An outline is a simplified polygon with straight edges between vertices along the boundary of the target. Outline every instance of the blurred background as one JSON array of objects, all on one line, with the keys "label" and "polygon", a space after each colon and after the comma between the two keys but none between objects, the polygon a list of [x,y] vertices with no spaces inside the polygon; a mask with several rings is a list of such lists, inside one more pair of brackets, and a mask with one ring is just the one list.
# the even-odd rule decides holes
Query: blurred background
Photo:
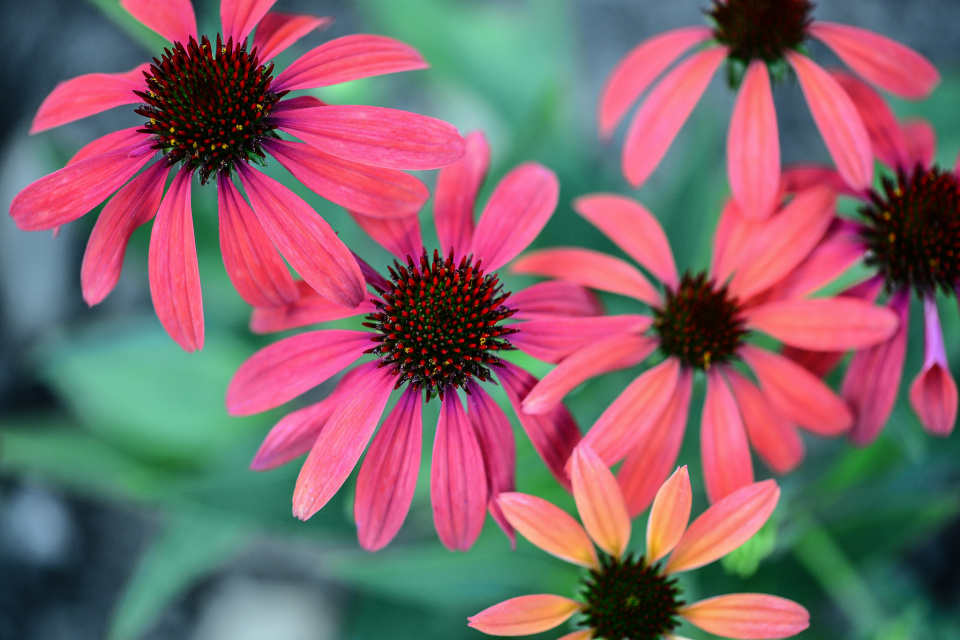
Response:
[{"label": "blurred background", "polygon": [[[373,555],[358,549],[352,517],[352,478],[330,504],[305,524],[289,513],[298,462],[261,474],[246,468],[261,439],[280,416],[328,391],[326,387],[269,414],[240,419],[227,417],[222,401],[229,378],[245,358],[276,338],[247,332],[248,310],[227,280],[217,242],[215,189],[195,188],[193,202],[208,338],[203,352],[185,355],[163,332],[151,308],[146,272],[149,226],[135,233],[118,288],[100,306],[86,308],[79,287],[80,263],[95,213],[67,226],[60,234],[19,232],[6,214],[0,216],[0,640],[143,639],[248,640],[479,638],[465,617],[508,597],[537,592],[574,593],[579,572],[520,540],[516,552],[490,520],[474,550],[463,555],[446,552],[432,528],[426,455],[411,513],[393,545]],[[707,266],[714,223],[727,190],[722,159],[732,94],[718,77],[647,186],[632,193],[619,175],[620,138],[607,146],[598,142],[593,113],[604,76],[634,44],[666,29],[701,23],[706,0],[652,2],[641,0],[279,0],[275,9],[334,16],[332,28],[309,36],[277,59],[277,69],[327,39],[362,31],[395,37],[416,46],[433,66],[430,70],[379,77],[317,91],[326,102],[386,105],[446,119],[464,132],[484,128],[492,145],[493,165],[481,202],[502,174],[520,161],[542,161],[561,176],[561,206],[536,245],[581,244],[616,254],[618,250],[570,210],[569,202],[580,194],[603,190],[631,193],[659,215],[682,269]],[[797,472],[782,479],[783,498],[771,524],[732,558],[681,578],[690,599],[734,591],[759,591],[792,598],[810,609],[813,624],[801,639],[956,640],[960,632],[960,435],[938,441],[924,435],[903,395],[885,432],[870,448],[808,438],[809,457]],[[163,41],[128,17],[113,0],[33,0],[0,3],[0,31],[7,60],[0,74],[0,198],[5,212],[19,189],[62,166],[81,145],[109,131],[137,124],[140,118],[124,107],[30,138],[26,132],[40,101],[58,82],[83,73],[125,71],[160,51]],[[873,29],[918,49],[938,66],[945,80],[930,100],[917,104],[893,101],[897,113],[926,116],[938,130],[940,162],[951,167],[960,147],[960,4],[953,0],[821,0],[815,17]],[[775,88],[785,161],[827,159],[795,81]],[[271,168],[331,223],[351,248],[374,265],[386,265],[388,255],[363,236],[345,213]],[[519,488],[573,509],[573,501],[554,483],[517,425]],[[582,426],[590,425],[637,370],[593,380],[572,394],[569,404]],[[695,488],[694,515],[706,508],[698,457],[696,400],[681,461],[690,464]],[[941,306],[948,350],[957,373],[960,331],[955,304]],[[912,326],[903,388],[922,365],[922,322]],[[217,0],[195,0],[201,32],[219,28]],[[425,451],[429,452],[439,404],[431,402],[425,414]],[[612,312],[636,312],[625,299],[605,299]],[[541,376],[550,366],[520,356],[516,359]],[[835,59],[815,42],[811,54],[824,65]],[[634,547],[642,545],[644,516],[635,522]],[[506,278],[514,290],[528,281]],[[429,230],[430,204],[421,216]],[[685,627],[682,635],[706,637]]]}]

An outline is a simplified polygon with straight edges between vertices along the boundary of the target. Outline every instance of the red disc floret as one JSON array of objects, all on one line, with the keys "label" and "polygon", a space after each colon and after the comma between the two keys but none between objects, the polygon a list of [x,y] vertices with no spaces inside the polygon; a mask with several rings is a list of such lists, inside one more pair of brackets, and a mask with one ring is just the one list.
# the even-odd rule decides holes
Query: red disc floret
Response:
[{"label": "red disc floret", "polygon": [[730,51],[729,56],[747,64],[754,59],[760,59],[772,64],[782,59],[786,51],[797,49],[806,39],[806,30],[812,20],[811,15],[814,5],[808,0],[713,0],[713,6],[706,12],[714,24],[714,36],[718,42],[727,46]]}]

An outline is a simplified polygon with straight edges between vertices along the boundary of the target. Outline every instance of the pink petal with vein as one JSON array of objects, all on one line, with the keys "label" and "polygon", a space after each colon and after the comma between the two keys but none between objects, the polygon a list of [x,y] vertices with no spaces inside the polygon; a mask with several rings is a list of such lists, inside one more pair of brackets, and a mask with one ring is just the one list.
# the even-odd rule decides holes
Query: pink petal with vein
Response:
[{"label": "pink petal with vein", "polygon": [[931,124],[925,120],[914,119],[902,122],[902,130],[907,150],[907,167],[914,167],[918,165],[925,167],[931,166],[935,160],[936,146],[936,135]]},{"label": "pink petal with vein", "polygon": [[831,70],[830,74],[844,89],[849,95],[857,108],[869,135],[874,153],[880,161],[892,168],[906,169],[913,167],[908,161],[906,142],[900,126],[894,114],[883,98],[871,87],[852,74],[838,70]]},{"label": "pink petal with vein", "polygon": [[945,437],[951,433],[956,421],[958,405],[958,393],[956,384],[951,374],[945,351],[943,337],[935,295],[925,295],[924,300],[925,328],[925,359],[923,368],[911,384],[910,391],[910,402],[925,429],[932,435]]},{"label": "pink petal with vein", "polygon": [[152,302],[158,317],[165,330],[187,352],[202,349],[204,340],[204,328],[201,290],[190,200],[193,171],[184,166],[178,173],[161,203],[153,226],[149,248],[149,280]]},{"label": "pink petal with vein", "polygon": [[324,298],[303,281],[295,281],[299,296],[297,300],[289,304],[277,307],[255,308],[251,314],[250,329],[253,333],[262,334],[282,331],[314,324],[374,313],[376,307],[368,300],[361,302],[359,306],[351,308],[339,305]]},{"label": "pink petal with vein", "polygon": [[678,58],[694,46],[708,40],[712,34],[708,27],[695,26],[671,30],[648,40],[635,47],[614,67],[601,92],[598,111],[598,119],[601,138],[608,139],[622,118],[636,99],[652,84],[654,80]]},{"label": "pink petal with vein", "polygon": [[538,594],[517,597],[504,601],[468,618],[468,626],[490,635],[507,636],[530,635],[555,628],[573,616],[582,607],[577,601],[556,595]]},{"label": "pink petal with vein", "polygon": [[418,216],[414,215],[392,219],[374,217],[353,211],[349,211],[350,215],[358,225],[375,241],[396,257],[405,261],[407,256],[419,256],[424,248]]},{"label": "pink petal with vein", "polygon": [[597,568],[599,564],[594,546],[583,527],[571,516],[558,507],[547,501],[537,497],[520,493],[503,493],[498,500],[505,516],[517,531],[533,544],[548,553],[568,562],[590,568]]},{"label": "pink petal with vein", "polygon": [[679,612],[680,616],[692,624],[710,633],[725,637],[734,637],[744,640],[759,640],[776,639],[792,637],[809,627],[809,614],[805,608],[794,602],[783,598],[761,594],[731,594],[703,600],[681,608]]},{"label": "pink petal with vein", "polygon": [[477,438],[455,389],[448,388],[444,395],[433,449],[431,472],[431,501],[435,526],[440,540],[448,549],[466,551],[474,544],[482,529],[487,507],[487,484],[482,453]]},{"label": "pink petal with vein", "polygon": [[824,70],[804,55],[794,52],[786,52],[786,58],[796,72],[803,92],[816,124],[838,171],[845,181],[856,191],[861,192],[871,188],[873,174],[873,156],[868,133],[854,103],[840,85]]},{"label": "pink petal with vein", "polygon": [[274,12],[270,12],[262,17],[257,27],[252,46],[258,50],[258,57],[260,61],[268,61],[281,53],[300,39],[314,30],[325,28],[333,22],[332,18]]},{"label": "pink petal with vein", "polygon": [[664,77],[650,93],[632,120],[626,135],[622,158],[622,163],[624,175],[633,188],[638,188],[643,184],[662,159],[673,140],[699,100],[717,69],[729,53],[725,46],[712,47],[693,55]]},{"label": "pink petal with vein", "polygon": [[515,273],[539,275],[567,280],[588,287],[635,298],[653,306],[658,306],[662,304],[661,294],[635,267],[622,260],[594,250],[567,247],[534,251],[526,254],[513,262],[510,269]]},{"label": "pink petal with vein", "polygon": [[693,522],[681,538],[664,569],[663,573],[675,573],[691,570],[717,560],[740,546],[754,535],[766,522],[774,510],[780,495],[780,490],[775,481],[767,480],[748,485],[732,493],[713,505]]},{"label": "pink petal with vein", "polygon": [[891,337],[897,330],[898,320],[895,314],[887,309],[862,300],[846,297],[783,300],[763,304],[745,312],[747,327],[764,332],[791,346],[822,351],[860,349],[877,344]]},{"label": "pink petal with vein", "polygon": [[681,466],[671,475],[658,491],[654,500],[648,521],[646,537],[646,563],[654,564],[674,549],[682,536],[688,524],[691,509],[692,495],[688,471],[686,466]]},{"label": "pink petal with vein", "polygon": [[66,164],[70,165],[90,157],[132,146],[145,142],[149,139],[148,135],[136,132],[139,127],[118,130],[105,135],[92,141],[77,151]]},{"label": "pink petal with vein", "polygon": [[707,372],[706,396],[701,420],[701,448],[706,490],[710,503],[715,503],[739,489],[753,482],[754,477],[750,452],[745,428],[737,402],[720,370],[726,367],[716,367]]},{"label": "pink petal with vein", "polygon": [[373,439],[362,464],[357,479],[354,512],[360,545],[368,551],[376,551],[386,546],[395,536],[404,522],[411,504],[420,466],[422,438],[422,393],[409,386]]},{"label": "pink petal with vein", "polygon": [[577,198],[573,203],[574,210],[603,232],[606,236],[642,266],[646,268],[659,280],[668,287],[675,288],[679,281],[675,262],[669,243],[663,230],[656,218],[644,207],[633,199],[616,194],[595,194]]},{"label": "pink petal with vein", "polygon": [[741,263],[754,256],[744,250],[750,241],[764,226],[764,221],[755,220],[744,215],[736,201],[731,198],[726,201],[720,215],[715,232],[711,262],[710,272],[714,279],[721,282],[727,281],[734,272],[740,267]]},{"label": "pink petal with vein", "polygon": [[228,276],[241,297],[253,307],[279,307],[295,302],[299,297],[299,292],[289,271],[261,225],[256,215],[238,191],[231,178],[222,175],[217,177],[221,251]]},{"label": "pink petal with vein", "polygon": [[266,233],[298,274],[319,294],[344,306],[355,307],[366,297],[365,283],[355,259],[327,222],[294,193],[278,182],[245,164],[239,163],[238,171],[252,205]]},{"label": "pink petal with vein", "polygon": [[280,405],[331,378],[363,355],[363,351],[370,346],[370,333],[366,331],[332,330],[310,332],[289,337],[263,348],[244,362],[234,375],[227,390],[226,403],[230,415],[248,415],[261,412]]},{"label": "pink petal with vein", "polygon": [[490,157],[489,145],[483,132],[478,131],[470,134],[465,138],[465,153],[459,161],[444,168],[439,172],[435,191],[434,218],[442,254],[446,256],[453,250],[456,255],[464,255],[472,244],[474,225],[474,213],[476,196],[488,172]]},{"label": "pink petal with vein", "polygon": [[773,300],[804,297],[818,290],[838,277],[862,258],[866,249],[859,231],[861,225],[837,218],[831,222],[830,226],[819,243],[795,269],[769,291],[769,299]]},{"label": "pink petal with vein", "polygon": [[740,355],[753,370],[767,399],[776,411],[789,420],[821,436],[836,436],[846,432],[852,425],[853,415],[829,387],[802,367],[779,355],[747,344],[741,348]]},{"label": "pink petal with vein", "polygon": [[911,99],[921,99],[927,97],[940,82],[940,74],[928,60],[914,50],[888,38],[861,28],[816,20],[806,29],[810,35],[822,41],[844,62],[871,83],[900,97]]},{"label": "pink petal with vein", "polygon": [[354,80],[384,74],[425,68],[429,66],[416,49],[396,40],[381,36],[357,34],[334,39],[311,50],[296,60],[273,80],[272,90],[276,92],[329,86]]},{"label": "pink petal with vein", "polygon": [[496,370],[497,376],[523,428],[534,447],[550,471],[562,486],[569,488],[570,484],[565,470],[565,466],[574,448],[580,440],[581,436],[575,420],[565,406],[560,405],[546,415],[529,415],[522,411],[521,401],[539,381],[525,370],[509,363],[505,363],[504,367]]},{"label": "pink petal with vein", "polygon": [[750,63],[739,89],[728,132],[727,145],[727,157],[729,178],[732,194],[744,214],[755,219],[765,220],[773,211],[777,203],[780,177],[780,150],[777,120],[770,83],[769,72],[765,62],[757,59]]},{"label": "pink petal with vein", "polygon": [[127,245],[134,230],[154,217],[159,208],[170,167],[163,161],[155,163],[117,192],[103,209],[88,240],[81,268],[81,281],[84,300],[91,306],[99,303],[112,291],[119,279]]},{"label": "pink petal with vein", "polygon": [[[221,21],[223,28],[223,37],[225,41],[232,39],[237,43],[242,42],[275,3],[277,0],[221,0],[220,7]],[[266,56],[261,56],[261,60],[265,60]]]},{"label": "pink petal with vein", "polygon": [[507,536],[511,543],[511,547],[515,548],[515,532],[499,506],[497,499],[503,492],[510,492],[516,490],[516,450],[513,431],[508,418],[498,404],[474,381],[470,381],[467,386],[468,418],[476,434],[483,457],[485,474],[487,479],[488,493],[487,507],[491,515]]},{"label": "pink petal with vein", "polygon": [[628,546],[631,532],[631,523],[627,509],[615,477],[600,457],[587,444],[581,444],[576,447],[571,458],[570,473],[573,494],[581,520],[585,529],[593,541],[602,549],[616,558],[620,558]]},{"label": "pink petal with vein", "polygon": [[518,310],[513,319],[539,319],[544,317],[581,316],[593,316],[603,313],[602,305],[596,296],[587,289],[575,283],[559,280],[553,280],[535,284],[511,295],[510,306]]},{"label": "pink petal with vein", "polygon": [[135,94],[134,90],[145,91],[146,85],[143,72],[149,69],[149,64],[141,64],[130,71],[116,74],[100,73],[86,74],[59,84],[44,100],[40,106],[31,126],[30,133],[33,134],[90,116],[114,107],[142,102],[141,98]]},{"label": "pink petal with vein", "polygon": [[774,410],[758,387],[733,369],[727,369],[726,374],[737,403],[752,446],[768,467],[778,474],[783,474],[792,470],[802,461],[804,454],[803,443],[796,429],[789,421]]},{"label": "pink petal with vein", "polygon": [[370,362],[358,366],[359,382],[352,393],[340,403],[320,433],[303,466],[298,477],[293,497],[293,514],[302,520],[306,520],[324,506],[343,484],[354,468],[375,430],[396,380],[388,368],[378,368],[378,362]]},{"label": "pink petal with vein", "polygon": [[646,316],[636,315],[616,316],[557,317],[534,320],[511,326],[520,330],[518,334],[513,334],[510,338],[511,343],[530,355],[547,362],[557,363],[573,353],[599,340],[604,340],[614,335],[622,335],[626,333],[641,334],[651,326],[652,319]]},{"label": "pink petal with vein", "polygon": [[482,260],[484,270],[488,272],[495,271],[514,258],[534,240],[550,218],[557,206],[560,189],[556,174],[539,164],[528,163],[519,166],[508,173],[497,185],[484,208],[474,233],[469,253],[473,253],[476,260]]},{"label": "pink petal with vein", "polygon": [[139,21],[146,26],[172,42],[181,42],[186,43],[190,36],[197,37],[196,21],[191,0],[121,0],[119,4]]}]

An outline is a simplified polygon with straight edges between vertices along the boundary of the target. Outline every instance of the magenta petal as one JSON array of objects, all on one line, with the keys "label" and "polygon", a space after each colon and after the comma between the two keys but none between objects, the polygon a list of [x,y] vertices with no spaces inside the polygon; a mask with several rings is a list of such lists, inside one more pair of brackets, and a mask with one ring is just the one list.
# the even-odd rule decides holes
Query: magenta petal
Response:
[{"label": "magenta petal", "polygon": [[729,179],[732,193],[744,214],[755,219],[766,219],[777,205],[780,176],[780,150],[777,121],[770,83],[769,72],[764,61],[755,59],[750,63],[739,90],[728,133],[727,152]]},{"label": "magenta petal", "polygon": [[496,186],[482,213],[474,233],[470,250],[476,260],[482,261],[484,270],[488,272],[495,271],[514,258],[534,240],[550,218],[557,206],[559,195],[559,182],[553,172],[539,164],[528,163],[519,166],[508,173]]},{"label": "magenta petal", "polygon": [[66,164],[70,165],[90,157],[128,147],[134,146],[149,140],[150,136],[137,131],[141,126],[118,130],[105,135],[92,141],[76,152]]},{"label": "magenta petal", "polygon": [[254,209],[266,233],[294,269],[312,288],[325,297],[344,306],[355,307],[365,298],[365,283],[355,259],[327,222],[291,191],[278,182],[245,164],[239,163],[238,171]]},{"label": "magenta petal", "polygon": [[453,249],[457,255],[465,254],[470,246],[473,238],[475,201],[478,192],[487,174],[490,158],[490,149],[484,134],[479,131],[469,134],[465,139],[465,152],[461,160],[442,169],[439,173],[435,192],[434,219],[442,253],[445,257]]},{"label": "magenta petal", "polygon": [[501,493],[515,491],[516,450],[513,432],[508,418],[498,404],[476,382],[470,381],[467,388],[468,418],[476,434],[483,457],[488,489],[488,511],[507,536],[513,548],[516,538],[514,528],[507,520],[497,500]]},{"label": "magenta petal", "polygon": [[808,33],[826,44],[843,61],[871,83],[900,97],[911,99],[921,99],[927,97],[940,82],[940,75],[929,61],[914,50],[888,38],[862,28],[821,21],[816,21],[807,27]]},{"label": "magenta petal", "polygon": [[843,71],[831,70],[831,75],[851,97],[861,116],[871,141],[873,150],[878,159],[889,167],[897,169],[912,169],[913,164],[909,162],[905,138],[893,112],[882,97],[871,87],[853,75]]},{"label": "magenta petal", "polygon": [[350,215],[361,228],[375,241],[396,257],[404,261],[407,256],[417,256],[421,254],[424,246],[422,240],[421,229],[418,216],[414,215],[409,215],[403,218],[389,219],[373,217],[353,211],[349,211]]},{"label": "magenta petal", "polygon": [[117,192],[102,210],[88,241],[81,268],[81,281],[84,300],[92,306],[102,301],[113,289],[119,279],[127,245],[134,230],[154,217],[160,205],[170,166],[163,161],[155,163]]},{"label": "magenta petal", "polygon": [[281,129],[290,133],[322,151],[346,160],[379,167],[407,170],[427,170],[446,166],[460,159],[464,152],[464,141],[455,127],[441,120],[400,110],[362,105],[329,105],[323,107],[299,109],[287,112],[273,118]]},{"label": "magenta petal", "polygon": [[727,47],[720,46],[709,48],[690,57],[665,76],[650,93],[632,120],[626,135],[622,157],[623,173],[633,188],[640,188],[657,166],[705,90],[715,72],[728,54]]},{"label": "magenta petal", "polygon": [[369,301],[363,301],[358,307],[344,307],[321,296],[303,281],[295,281],[299,297],[294,302],[278,307],[255,308],[251,316],[250,329],[253,333],[263,334],[288,330],[313,324],[375,313],[375,306]]},{"label": "magenta petal", "polygon": [[222,175],[217,177],[219,211],[220,243],[225,267],[230,280],[245,302],[255,307],[276,307],[295,302],[299,296],[298,290],[287,268],[254,213],[238,191],[231,178]]},{"label": "magenta petal", "polygon": [[358,366],[358,382],[352,393],[341,402],[322,429],[299,474],[293,497],[293,514],[302,520],[306,520],[323,507],[340,488],[354,468],[375,430],[396,380],[389,368],[378,368],[379,362],[370,362]]},{"label": "magenta petal", "polygon": [[[242,42],[275,3],[277,0],[221,0],[220,5],[221,22],[223,27],[223,41],[232,40],[237,43]],[[265,61],[266,57],[261,55],[260,59]]]},{"label": "magenta petal", "polygon": [[695,26],[671,30],[643,42],[636,46],[614,67],[601,92],[598,111],[599,130],[601,138],[609,138],[613,131],[632,104],[651,84],[664,71],[678,58],[692,47],[709,39],[713,33],[708,27]]},{"label": "magenta petal", "polygon": [[174,179],[156,214],[149,247],[149,280],[152,301],[158,317],[165,330],[184,350],[190,352],[203,348],[204,329],[201,291],[191,207],[191,183],[193,171],[184,166]]},{"label": "magenta petal", "polygon": [[637,315],[619,315],[617,316],[557,317],[545,318],[510,326],[519,329],[519,333],[510,336],[511,343],[526,353],[547,362],[556,363],[582,347],[603,339],[628,332],[639,335],[648,329],[653,320],[647,316]]},{"label": "magenta petal", "polygon": [[429,196],[426,186],[416,178],[401,171],[372,166],[342,159],[305,144],[280,140],[268,140],[264,143],[273,156],[301,182],[319,195],[346,208],[377,218],[392,219],[407,217],[417,213]]},{"label": "magenta petal", "polygon": [[275,12],[270,12],[264,15],[257,26],[253,41],[253,46],[258,52],[258,58],[262,61],[270,60],[281,53],[304,36],[316,29],[324,28],[333,22],[333,18]]},{"label": "magenta petal", "polygon": [[411,386],[406,390],[373,439],[362,464],[357,479],[354,512],[360,546],[369,551],[376,551],[386,546],[394,537],[404,522],[411,504],[419,472],[422,441],[422,393]]},{"label": "magenta petal", "polygon": [[725,373],[736,400],[751,444],[767,466],[777,473],[784,474],[794,469],[802,460],[804,453],[803,443],[796,429],[791,423],[772,408],[758,387],[736,371],[728,368]]},{"label": "magenta petal", "polygon": [[10,215],[20,230],[31,231],[52,229],[77,219],[95,207],[122,186],[148,162],[152,159],[153,154],[145,151],[139,144],[92,156],[69,165],[30,184],[16,195],[10,205]]},{"label": "magenta petal", "polygon": [[486,515],[487,497],[487,484],[483,458],[478,440],[455,389],[449,387],[444,395],[433,449],[431,471],[431,500],[435,526],[441,542],[450,550],[468,550],[479,536]]},{"label": "magenta petal", "polygon": [[545,317],[566,316],[591,316],[603,313],[603,307],[595,295],[587,289],[575,283],[558,280],[536,283],[510,296],[510,307],[517,309],[514,319],[537,319]]},{"label": "magenta petal", "polygon": [[495,371],[521,424],[534,447],[558,482],[566,488],[570,489],[570,481],[565,470],[566,463],[580,439],[580,431],[573,417],[564,405],[559,405],[552,411],[543,415],[529,415],[522,411],[521,402],[536,385],[539,381],[525,370],[509,363],[504,363],[505,367]]},{"label": "magenta petal", "polygon": [[426,68],[428,65],[416,49],[399,41],[381,36],[359,34],[346,36],[332,40],[311,50],[296,60],[275,79],[271,88],[276,92],[329,86],[354,80],[389,73]]},{"label": "magenta petal", "polygon": [[947,360],[935,294],[929,294],[924,297],[925,333],[925,359],[923,368],[911,384],[910,391],[910,403],[924,427],[931,435],[946,436],[952,432],[956,421],[958,406],[958,393],[956,384],[952,376]]},{"label": "magenta petal", "polygon": [[837,218],[831,222],[830,226],[819,243],[793,271],[769,290],[768,299],[775,300],[805,297],[831,282],[845,272],[864,256],[865,246],[860,232],[862,228],[860,224]]},{"label": "magenta petal", "polygon": [[114,107],[142,102],[141,98],[134,93],[135,89],[142,91],[146,89],[143,72],[149,69],[149,64],[141,64],[130,71],[116,74],[100,73],[86,74],[61,83],[46,97],[40,106],[31,126],[30,133],[33,134],[90,116]]},{"label": "magenta petal", "polygon": [[228,412],[233,415],[247,415],[261,412],[280,405],[329,379],[357,360],[370,345],[370,333],[366,331],[332,330],[321,330],[293,336],[272,344],[260,350],[243,363],[234,375],[227,390],[226,403]]},{"label": "magenta petal", "polygon": [[197,35],[196,21],[191,0],[121,0],[119,4],[135,18],[146,26],[172,42],[187,42],[188,38]]},{"label": "magenta petal", "polygon": [[705,483],[708,497],[711,503],[715,503],[737,490],[753,482],[754,477],[750,452],[745,428],[738,404],[723,374],[716,367],[707,372],[706,397],[704,403],[701,426],[701,448]]},{"label": "magenta petal", "polygon": [[873,175],[873,157],[869,136],[857,109],[852,100],[839,84],[828,73],[807,57],[797,52],[786,52],[786,58],[796,72],[803,92],[816,124],[839,173],[854,190],[863,191],[871,187]]},{"label": "magenta petal", "polygon": [[929,168],[935,160],[936,148],[936,135],[931,124],[925,120],[919,119],[913,119],[902,122],[902,131],[905,141],[907,152],[907,167],[914,167],[918,165]]},{"label": "magenta petal", "polygon": [[711,276],[718,281],[727,281],[745,259],[751,256],[743,249],[763,226],[765,221],[755,220],[744,215],[735,200],[730,198],[725,203],[715,230],[710,270]]}]

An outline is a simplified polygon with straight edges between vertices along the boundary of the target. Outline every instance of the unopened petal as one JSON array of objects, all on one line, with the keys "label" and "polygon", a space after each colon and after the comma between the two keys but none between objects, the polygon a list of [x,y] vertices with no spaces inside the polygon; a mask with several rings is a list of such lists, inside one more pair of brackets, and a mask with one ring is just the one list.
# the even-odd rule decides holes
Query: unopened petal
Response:
[{"label": "unopened petal", "polygon": [[943,337],[935,295],[926,295],[924,299],[925,331],[925,359],[923,368],[910,386],[910,403],[924,427],[931,435],[946,436],[952,432],[956,421],[958,405],[958,391],[947,361]]}]

